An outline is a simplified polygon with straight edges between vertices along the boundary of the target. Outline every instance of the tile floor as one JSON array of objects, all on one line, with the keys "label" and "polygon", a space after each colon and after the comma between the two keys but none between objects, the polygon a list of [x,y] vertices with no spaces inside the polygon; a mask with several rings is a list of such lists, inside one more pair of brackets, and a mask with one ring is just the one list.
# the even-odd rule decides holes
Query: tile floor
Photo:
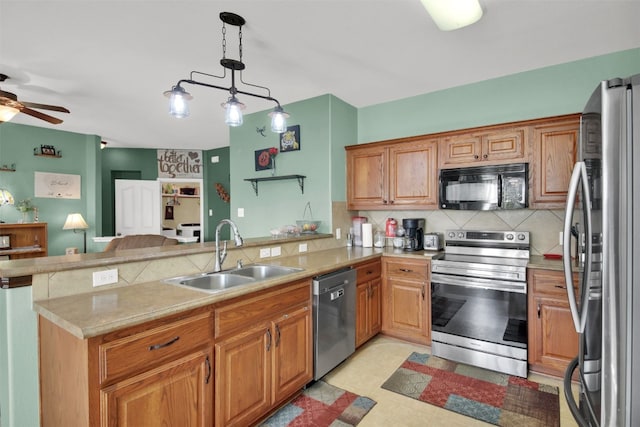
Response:
[{"label": "tile floor", "polygon": [[[405,342],[384,336],[379,335],[361,348],[350,358],[324,377],[326,382],[350,391],[374,399],[377,403],[361,422],[358,427],[384,426],[405,427],[418,426],[472,427],[491,425],[480,421],[409,398],[384,389],[380,387],[388,378],[413,351],[430,353],[430,347]],[[560,387],[561,419],[561,427],[573,427],[577,426],[568,409],[563,394],[561,381],[551,377],[533,374],[528,379]]]}]

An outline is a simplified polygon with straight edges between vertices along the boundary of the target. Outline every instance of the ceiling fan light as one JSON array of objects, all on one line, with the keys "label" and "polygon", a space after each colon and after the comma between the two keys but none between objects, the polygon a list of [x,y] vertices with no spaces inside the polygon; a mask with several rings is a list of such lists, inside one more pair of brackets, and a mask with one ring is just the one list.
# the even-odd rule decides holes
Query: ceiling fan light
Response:
[{"label": "ceiling fan light", "polygon": [[6,122],[11,120],[20,110],[16,108],[9,106],[4,105],[0,105],[0,122]]},{"label": "ceiling fan light", "polygon": [[478,21],[482,17],[483,12],[478,0],[421,0],[424,6],[440,30],[445,31],[449,31],[461,28],[472,24]]},{"label": "ceiling fan light", "polygon": [[290,115],[284,111],[281,106],[278,105],[273,111],[268,114],[271,118],[271,131],[275,133],[281,133],[286,131],[287,127],[287,122],[286,120]]},{"label": "ceiling fan light", "polygon": [[170,105],[169,111],[170,115],[176,118],[183,118],[188,117],[190,113],[188,103],[189,99],[190,100],[194,98],[180,86],[178,85],[173,87],[171,91],[164,92],[164,95],[169,97],[169,101]]},{"label": "ceiling fan light", "polygon": [[221,104],[222,107],[225,108],[225,122],[228,126],[235,127],[241,126],[243,123],[243,116],[242,111],[245,107],[244,103],[239,102],[235,96],[231,96],[226,103]]}]

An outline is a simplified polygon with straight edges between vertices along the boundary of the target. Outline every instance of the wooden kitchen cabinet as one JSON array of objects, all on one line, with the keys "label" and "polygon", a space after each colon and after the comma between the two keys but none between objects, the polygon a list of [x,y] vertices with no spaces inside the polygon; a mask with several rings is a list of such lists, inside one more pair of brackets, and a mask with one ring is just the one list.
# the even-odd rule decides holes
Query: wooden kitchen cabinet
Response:
[{"label": "wooden kitchen cabinet", "polygon": [[430,344],[431,340],[430,273],[430,261],[397,257],[384,257],[382,263],[382,295],[383,303],[382,332],[388,335],[422,344]]},{"label": "wooden kitchen cabinet", "polygon": [[437,209],[437,160],[438,140],[434,138],[413,137],[358,146],[346,147],[347,153],[347,204],[349,210],[390,209]]},{"label": "wooden kitchen cabinet", "polygon": [[572,171],[577,158],[577,152],[579,133],[580,114],[576,114],[549,119],[531,126],[530,130],[532,143],[530,167],[530,209],[565,209],[567,192]]},{"label": "wooden kitchen cabinet", "polygon": [[357,277],[356,300],[356,347],[360,346],[379,333],[382,325],[381,304],[381,262],[379,259],[375,261],[362,264],[356,266]]},{"label": "wooden kitchen cabinet", "polygon": [[73,425],[110,426],[153,426],[162,425],[211,426],[213,421],[213,317],[210,310],[199,309],[87,339],[79,339],[43,317],[39,317],[41,425],[59,427]]},{"label": "wooden kitchen cabinet", "polygon": [[[528,334],[529,338],[528,347],[528,361],[531,370],[550,375],[563,376],[569,362],[577,355],[579,350],[578,335],[575,329],[569,306],[563,271],[536,269],[528,269],[527,275],[529,289],[528,300]],[[577,276],[574,275],[574,283],[577,283]]]},{"label": "wooden kitchen cabinet", "polygon": [[255,295],[222,303],[215,311],[216,324],[215,365],[215,425],[220,426],[251,425],[305,386],[313,378],[313,360],[311,287],[308,280],[303,280]]},{"label": "wooden kitchen cabinet", "polygon": [[486,164],[514,163],[526,161],[526,127],[507,128],[495,127],[484,127],[474,131],[450,135],[441,139],[439,151],[440,155],[439,168],[464,167],[478,166]]}]

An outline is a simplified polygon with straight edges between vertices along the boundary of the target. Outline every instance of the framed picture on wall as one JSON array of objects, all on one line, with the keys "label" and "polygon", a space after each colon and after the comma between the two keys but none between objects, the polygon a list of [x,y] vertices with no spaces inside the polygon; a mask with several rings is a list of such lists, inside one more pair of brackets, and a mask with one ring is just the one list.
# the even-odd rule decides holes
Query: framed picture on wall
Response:
[{"label": "framed picture on wall", "polygon": [[264,149],[256,150],[254,154],[255,158],[255,170],[258,171],[272,169],[273,167],[271,160],[271,156],[269,152],[269,147]]},{"label": "framed picture on wall", "polygon": [[295,151],[300,150],[301,145],[300,130],[300,125],[296,125],[288,127],[286,131],[280,134],[280,152]]}]

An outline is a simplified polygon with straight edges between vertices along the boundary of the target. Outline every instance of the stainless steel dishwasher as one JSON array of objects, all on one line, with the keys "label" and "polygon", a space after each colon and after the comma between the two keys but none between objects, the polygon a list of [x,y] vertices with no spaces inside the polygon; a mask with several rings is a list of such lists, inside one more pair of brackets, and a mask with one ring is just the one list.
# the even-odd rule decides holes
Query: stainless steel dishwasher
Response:
[{"label": "stainless steel dishwasher", "polygon": [[356,299],[356,271],[350,267],[315,277],[313,281],[313,317],[314,339],[314,380],[318,380],[355,352],[355,321]]}]

